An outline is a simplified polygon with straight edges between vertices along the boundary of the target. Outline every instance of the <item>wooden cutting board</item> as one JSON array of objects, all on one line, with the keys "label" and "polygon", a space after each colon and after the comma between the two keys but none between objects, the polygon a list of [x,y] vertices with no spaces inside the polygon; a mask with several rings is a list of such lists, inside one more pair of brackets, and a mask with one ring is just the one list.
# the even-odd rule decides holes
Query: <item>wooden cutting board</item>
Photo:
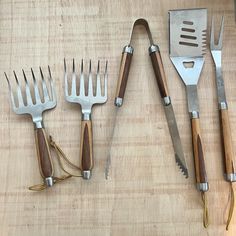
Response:
[{"label": "wooden cutting board", "polygon": [[[223,177],[218,115],[213,63],[208,49],[199,87],[202,133],[205,150],[206,164],[210,187],[208,194],[208,202],[210,218],[210,227],[204,230],[202,223],[202,204],[199,192],[195,189],[195,182],[190,127],[184,86],[171,63],[168,54],[168,9],[203,7],[208,8],[209,28],[211,16],[214,15],[219,23],[221,15],[225,16],[223,63],[224,78],[229,108],[234,147],[236,150],[236,77],[236,25],[234,19],[233,0],[183,0],[173,1],[169,0],[129,1],[96,1],[56,0],[46,1],[0,0],[0,63],[1,81],[0,104],[0,178],[1,182],[0,197],[0,235],[7,236],[57,235],[106,236],[141,236],[188,235],[192,236],[207,235],[236,235],[236,213],[233,219],[229,232],[225,232],[229,186]],[[33,126],[29,117],[15,115],[9,106],[7,85],[3,75],[4,70],[13,80],[12,69],[20,74],[23,67],[28,75],[31,66],[37,71],[39,64],[45,69],[50,64],[57,91],[58,104],[56,109],[45,113],[45,127],[74,163],[79,163],[80,124],[81,114],[79,106],[69,104],[64,101],[63,62],[64,57],[70,62],[75,57],[78,66],[83,57],[86,63],[91,59],[95,70],[96,60],[100,58],[103,69],[106,58],[109,62],[109,99],[106,105],[93,108],[94,151],[95,165],[92,178],[89,182],[76,177],[43,192],[30,192],[27,187],[41,181],[38,169],[34,140]],[[110,180],[104,180],[104,168],[114,121],[114,109],[113,102],[117,79],[122,48],[128,43],[132,23],[138,17],[144,17],[149,21],[154,40],[160,47],[182,141],[189,169],[190,178],[186,180],[181,174],[175,162],[173,149],[161,101],[148,54],[148,39],[142,28],[136,28],[134,38],[135,51],[123,107],[118,114],[114,143],[112,147],[112,166]]]}]

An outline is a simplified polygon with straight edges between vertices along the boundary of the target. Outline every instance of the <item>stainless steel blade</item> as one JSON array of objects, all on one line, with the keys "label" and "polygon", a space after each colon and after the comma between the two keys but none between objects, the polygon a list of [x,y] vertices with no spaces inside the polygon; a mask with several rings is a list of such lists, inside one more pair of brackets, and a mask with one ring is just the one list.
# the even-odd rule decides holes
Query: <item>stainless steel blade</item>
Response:
[{"label": "stainless steel blade", "polygon": [[117,119],[117,115],[118,111],[120,108],[121,107],[115,106],[116,107],[112,106],[116,109],[114,110],[116,111],[112,112],[114,114],[113,123],[110,139],[110,141],[108,145],[108,150],[107,157],[105,165],[105,179],[108,179],[110,175],[111,161],[111,151],[113,144],[115,132],[116,123]]},{"label": "stainless steel blade", "polygon": [[170,105],[164,106],[164,108],[169,130],[171,136],[172,142],[174,148],[175,156],[176,161],[186,178],[188,178],[188,171],[186,162],[182,147],[181,141],[177,125],[176,120],[173,109],[172,104],[168,104]]}]

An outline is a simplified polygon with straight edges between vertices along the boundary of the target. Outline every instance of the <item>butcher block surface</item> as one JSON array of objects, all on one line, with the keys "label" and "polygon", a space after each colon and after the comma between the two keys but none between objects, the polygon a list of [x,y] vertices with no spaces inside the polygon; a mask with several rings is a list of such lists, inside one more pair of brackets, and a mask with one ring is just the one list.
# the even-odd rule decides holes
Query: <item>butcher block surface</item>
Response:
[{"label": "butcher block surface", "polygon": [[[210,32],[211,18],[214,14],[216,26],[220,24],[221,16],[225,15],[225,22],[223,48],[223,74],[228,102],[234,152],[236,153],[236,60],[236,24],[234,18],[234,6],[232,0],[137,0],[102,1],[88,0],[44,0],[40,1],[26,0],[0,0],[0,158],[0,236],[7,236],[74,236],[206,236],[236,235],[236,212],[234,215],[228,232],[224,229],[227,218],[230,188],[223,176],[222,153],[214,67],[208,45],[203,69],[198,86],[202,135],[202,141],[204,146],[206,167],[210,189],[207,194],[210,222],[209,228],[205,229],[202,223],[203,208],[200,194],[196,189],[191,137],[191,129],[184,86],[169,58],[168,21],[168,10],[202,7],[208,9],[208,37]],[[31,192],[28,187],[41,182],[36,153],[34,138],[34,128],[29,116],[17,116],[9,106],[8,88],[3,72],[8,74],[11,82],[15,82],[12,73],[14,69],[23,83],[22,68],[26,71],[27,77],[31,80],[30,67],[34,69],[38,79],[40,65],[45,72],[49,64],[56,88],[58,102],[56,109],[44,112],[44,122],[47,133],[51,135],[73,163],[79,164],[81,116],[80,105],[67,103],[64,98],[63,61],[66,57],[68,67],[71,71],[73,57],[76,61],[76,70],[79,71],[80,61],[84,59],[84,69],[87,74],[90,58],[95,72],[98,58],[101,64],[101,71],[104,71],[105,60],[108,60],[108,102],[104,105],[94,107],[92,115],[93,123],[94,167],[91,180],[87,181],[80,178],[72,178],[41,192]],[[135,28],[133,40],[134,53],[123,105],[118,111],[111,150],[112,163],[109,179],[105,180],[104,173],[105,165],[110,146],[115,117],[114,99],[122,50],[128,43],[133,22],[140,17],[148,19],[154,41],[160,48],[168,85],[189,170],[189,178],[185,179],[175,162],[174,153],[161,99],[148,52],[149,42],[144,28],[140,27]],[[61,175],[53,150],[52,152],[56,175]]]}]

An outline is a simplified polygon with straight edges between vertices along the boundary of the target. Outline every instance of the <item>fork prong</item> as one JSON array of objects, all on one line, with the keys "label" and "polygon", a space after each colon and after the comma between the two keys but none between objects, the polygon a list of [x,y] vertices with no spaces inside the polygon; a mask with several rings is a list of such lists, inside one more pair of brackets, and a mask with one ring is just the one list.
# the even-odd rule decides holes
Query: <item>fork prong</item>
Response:
[{"label": "fork prong", "polygon": [[34,88],[35,97],[36,105],[38,103],[42,103],[41,100],[38,87],[36,79],[32,68],[31,67],[31,71],[33,80]]},{"label": "fork prong", "polygon": [[32,105],[33,104],[32,99],[31,92],[30,91],[30,87],[24,71],[22,68],[23,75],[25,82],[26,97],[27,105]]},{"label": "fork prong", "polygon": [[48,90],[44,77],[41,67],[39,67],[41,77],[42,81],[43,94],[44,98],[44,103],[49,101],[50,100]]},{"label": "fork prong", "polygon": [[75,61],[73,57],[73,62],[72,75],[72,79],[71,94],[72,96],[76,96],[76,80],[75,65]]},{"label": "fork prong", "polygon": [[210,48],[213,49],[215,45],[214,32],[214,18],[212,15],[211,33],[210,36]]},{"label": "fork prong", "polygon": [[222,49],[223,37],[224,21],[224,16],[222,16],[221,24],[217,43],[215,43],[214,32],[215,34],[214,25],[214,18],[212,17],[211,35],[210,42],[210,46],[211,50],[220,50]]},{"label": "fork prong", "polygon": [[[56,100],[56,92],[54,87],[54,83],[52,77],[50,66],[48,65],[49,80],[50,84],[51,98],[51,99],[55,104]],[[50,97],[49,98],[50,100]]]},{"label": "fork prong", "polygon": [[91,61],[90,59],[89,66],[89,74],[88,89],[88,96],[93,96],[93,83],[92,78],[91,65]]},{"label": "fork prong", "polygon": [[65,85],[64,83],[65,87],[64,93],[65,91],[65,96],[68,97],[69,96],[68,91],[68,79],[66,67],[66,60],[64,57],[64,81]]},{"label": "fork prong", "polygon": [[222,49],[223,36],[224,24],[224,16],[222,16],[221,23],[221,25],[219,34],[218,45],[219,49]]},{"label": "fork prong", "polygon": [[17,84],[17,90],[18,104],[19,108],[21,106],[24,106],[24,103],[21,89],[21,85],[16,75],[15,71],[13,71],[14,76]]},{"label": "fork prong", "polygon": [[104,92],[105,90],[104,95],[106,99],[107,97],[107,88],[108,84],[107,86],[108,74],[107,68],[108,66],[108,62],[107,60],[105,66],[104,81]]},{"label": "fork prong", "polygon": [[10,82],[6,73],[5,71],[4,73],[8,84],[10,99],[12,106],[14,111],[16,108],[14,97],[12,90],[12,88]]},{"label": "fork prong", "polygon": [[101,86],[100,71],[100,61],[98,60],[97,70],[96,81],[97,79],[96,88],[96,96],[99,96],[100,98],[101,94]]},{"label": "fork prong", "polygon": [[80,82],[80,94],[79,95],[81,96],[85,96],[85,87],[84,80],[83,65],[83,59],[82,59],[81,63],[81,67]]}]

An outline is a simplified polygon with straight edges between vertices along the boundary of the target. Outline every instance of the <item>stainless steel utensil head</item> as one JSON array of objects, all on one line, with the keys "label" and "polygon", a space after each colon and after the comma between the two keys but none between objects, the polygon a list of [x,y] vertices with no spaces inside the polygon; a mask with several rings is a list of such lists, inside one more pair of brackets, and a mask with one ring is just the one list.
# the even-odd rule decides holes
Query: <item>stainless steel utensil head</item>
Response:
[{"label": "stainless steel utensil head", "polygon": [[170,41],[169,39],[170,47],[170,56],[173,57],[179,56],[184,57],[198,57],[202,56],[205,52],[206,48],[206,41],[207,19],[207,9],[203,8],[193,9],[173,10],[169,11],[169,29]]},{"label": "stainless steel utensil head", "polygon": [[73,58],[73,60],[71,86],[71,91],[69,91],[68,81],[68,77],[66,65],[66,61],[64,58],[65,82],[65,96],[67,101],[70,102],[74,103],[78,103],[81,105],[82,109],[82,113],[90,112],[91,114],[91,109],[94,104],[101,104],[106,102],[107,100],[107,76],[108,78],[107,69],[107,60],[106,62],[104,76],[104,93],[102,94],[101,84],[100,71],[100,62],[98,61],[96,77],[96,92],[94,96],[93,89],[93,83],[91,67],[91,59],[89,64],[88,83],[88,88],[86,92],[85,91],[85,77],[83,67],[83,61],[82,59],[81,66],[79,82],[79,92],[78,94],[77,87],[77,82],[78,78],[76,77],[75,68],[75,62]]},{"label": "stainless steel utensil head", "polygon": [[[46,110],[53,109],[56,105],[56,95],[52,78],[50,68],[48,65],[48,72],[49,74],[48,79],[49,89],[45,79],[41,67],[39,67],[41,79],[42,91],[42,98],[39,91],[39,85],[36,79],[32,67],[31,71],[33,82],[33,94],[30,89],[30,84],[25,74],[24,70],[22,70],[25,83],[25,90],[23,91],[21,84],[14,70],[13,72],[16,83],[16,91],[15,96],[9,79],[6,73],[4,73],[8,84],[11,104],[13,109],[16,114],[30,114],[35,124],[42,122],[42,113]],[[25,102],[23,97],[27,100]],[[33,96],[34,98],[35,101],[33,101]]]},{"label": "stainless steel utensil head", "polygon": [[218,38],[218,42],[216,44],[214,34],[215,34],[214,23],[214,17],[212,17],[211,33],[210,40],[210,49],[213,50],[222,50],[223,37],[224,21],[224,16],[222,16],[220,29]]},{"label": "stainless steel utensil head", "polygon": [[170,37],[169,41],[170,45],[170,58],[175,67],[186,86],[187,85],[197,85],[203,66],[204,62],[203,56],[205,52],[206,44],[207,15],[207,9],[187,9],[185,10],[177,10],[169,11],[169,25]]},{"label": "stainless steel utensil head", "polygon": [[227,104],[225,91],[224,84],[222,69],[222,53],[223,37],[224,19],[223,15],[222,17],[221,24],[217,43],[214,41],[216,41],[214,35],[215,35],[214,22],[214,18],[212,17],[211,35],[210,42],[210,48],[212,57],[215,65],[216,73],[216,83],[218,100],[218,104],[221,109],[227,109]]}]

